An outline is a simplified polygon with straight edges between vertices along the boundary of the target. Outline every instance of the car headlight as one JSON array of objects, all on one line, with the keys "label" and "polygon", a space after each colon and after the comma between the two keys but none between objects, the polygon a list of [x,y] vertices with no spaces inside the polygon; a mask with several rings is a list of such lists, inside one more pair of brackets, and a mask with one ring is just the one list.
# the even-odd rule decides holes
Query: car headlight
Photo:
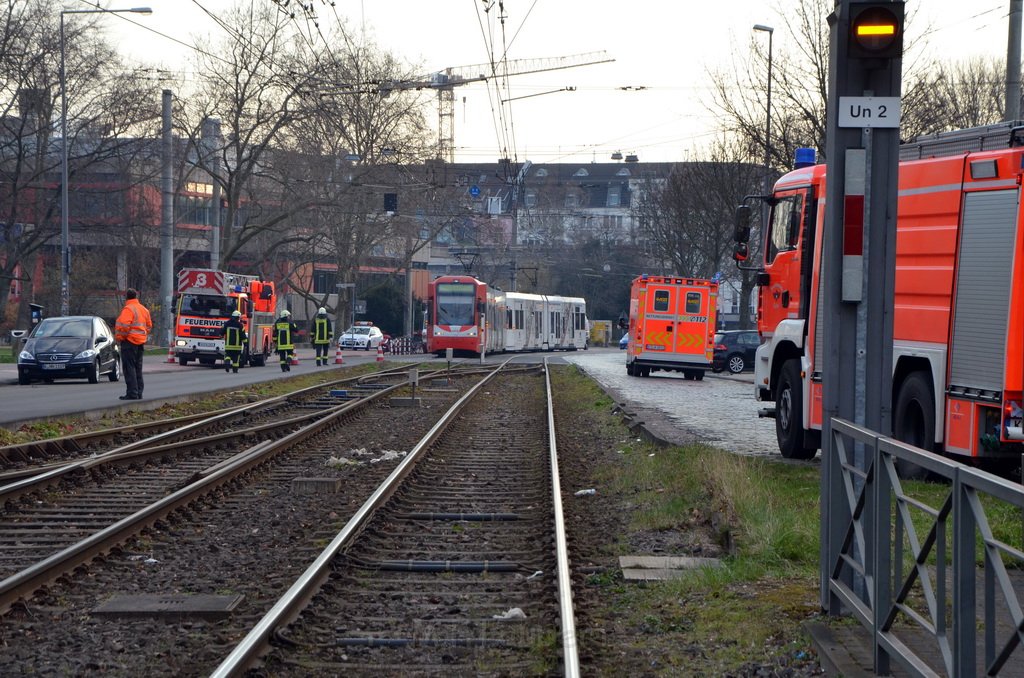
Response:
[{"label": "car headlight", "polygon": [[92,347],[81,352],[75,356],[75,359],[89,359],[97,355],[98,351]]},{"label": "car headlight", "polygon": [[19,361],[31,362],[35,362],[35,356],[27,350],[22,350],[18,357]]}]

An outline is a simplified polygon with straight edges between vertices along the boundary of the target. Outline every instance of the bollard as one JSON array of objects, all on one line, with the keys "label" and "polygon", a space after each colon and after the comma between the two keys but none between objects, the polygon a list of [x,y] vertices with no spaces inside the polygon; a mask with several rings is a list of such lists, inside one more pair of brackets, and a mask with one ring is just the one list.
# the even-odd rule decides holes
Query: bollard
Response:
[{"label": "bollard", "polygon": [[376,362],[383,362],[384,358],[383,349],[381,345],[378,345],[377,349]]},{"label": "bollard", "polygon": [[289,363],[292,366],[297,366],[299,365],[299,361],[297,357],[297,354],[293,351],[292,350]]},{"label": "bollard", "polygon": [[339,343],[336,350],[335,364],[340,365],[344,364],[342,350]]},{"label": "bollard", "polygon": [[166,358],[166,363],[171,364],[176,362],[176,360],[173,349],[173,346],[169,346],[168,351],[167,360]]}]

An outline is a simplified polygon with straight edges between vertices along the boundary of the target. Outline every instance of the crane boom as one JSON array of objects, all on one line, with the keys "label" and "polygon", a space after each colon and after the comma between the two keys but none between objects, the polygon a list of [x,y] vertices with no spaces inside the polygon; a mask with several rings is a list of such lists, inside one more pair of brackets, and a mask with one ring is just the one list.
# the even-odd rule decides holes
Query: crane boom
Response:
[{"label": "crane boom", "polygon": [[378,85],[378,91],[383,97],[397,90],[412,90],[437,89],[439,112],[439,134],[437,158],[454,163],[454,87],[463,85],[516,75],[532,74],[611,62],[615,61],[604,50],[560,57],[554,57],[510,60],[504,59],[493,63],[451,67],[417,78],[385,82]]}]

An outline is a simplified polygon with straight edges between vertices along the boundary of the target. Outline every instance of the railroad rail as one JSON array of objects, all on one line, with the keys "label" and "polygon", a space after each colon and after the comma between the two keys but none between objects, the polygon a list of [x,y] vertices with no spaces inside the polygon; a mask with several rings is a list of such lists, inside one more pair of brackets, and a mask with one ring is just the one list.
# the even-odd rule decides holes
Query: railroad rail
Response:
[{"label": "railroad rail", "polygon": [[[334,399],[329,392],[347,388],[359,388],[362,384],[406,378],[409,370],[420,365],[412,365],[329,381],[251,403],[246,403],[209,412],[139,423],[0,447],[0,486],[60,467],[67,463],[109,452],[123,452],[203,436],[214,430],[227,431],[250,426],[256,421],[277,418],[285,419],[295,410],[311,406],[320,407]],[[424,378],[437,372],[433,370]]]},{"label": "railroad rail", "polygon": [[368,386],[360,393],[347,392],[341,403],[253,428],[147,447],[118,450],[92,458],[62,465],[52,470],[0,488],[0,505],[5,506],[0,527],[0,573],[7,577],[0,582],[0,611],[5,611],[18,600],[112,548],[124,540],[269,459],[284,447],[341,424],[348,418],[405,386],[404,382],[388,386]]},{"label": "railroad rail", "polygon": [[[568,559],[561,508],[550,384],[545,363],[543,389],[503,382],[502,389],[488,389],[499,373],[484,379],[454,405],[363,504],[286,593],[214,671],[213,676],[239,675],[269,651],[268,665],[273,673],[313,666],[328,672],[457,671],[483,665],[500,674],[532,673],[560,654],[563,675],[579,676]],[[544,647],[545,636],[561,639]],[[270,651],[272,638],[284,641]]]}]

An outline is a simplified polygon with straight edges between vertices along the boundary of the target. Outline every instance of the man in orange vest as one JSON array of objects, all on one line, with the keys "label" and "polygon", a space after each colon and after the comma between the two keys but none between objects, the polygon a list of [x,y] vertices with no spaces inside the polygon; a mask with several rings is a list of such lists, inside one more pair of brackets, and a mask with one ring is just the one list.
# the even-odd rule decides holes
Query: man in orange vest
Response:
[{"label": "man in orange vest", "polygon": [[151,314],[138,300],[138,292],[130,287],[126,291],[126,303],[115,323],[115,339],[119,342],[121,355],[122,367],[126,384],[126,394],[118,399],[125,400],[142,399],[143,385],[142,363],[145,343],[152,328]]}]

